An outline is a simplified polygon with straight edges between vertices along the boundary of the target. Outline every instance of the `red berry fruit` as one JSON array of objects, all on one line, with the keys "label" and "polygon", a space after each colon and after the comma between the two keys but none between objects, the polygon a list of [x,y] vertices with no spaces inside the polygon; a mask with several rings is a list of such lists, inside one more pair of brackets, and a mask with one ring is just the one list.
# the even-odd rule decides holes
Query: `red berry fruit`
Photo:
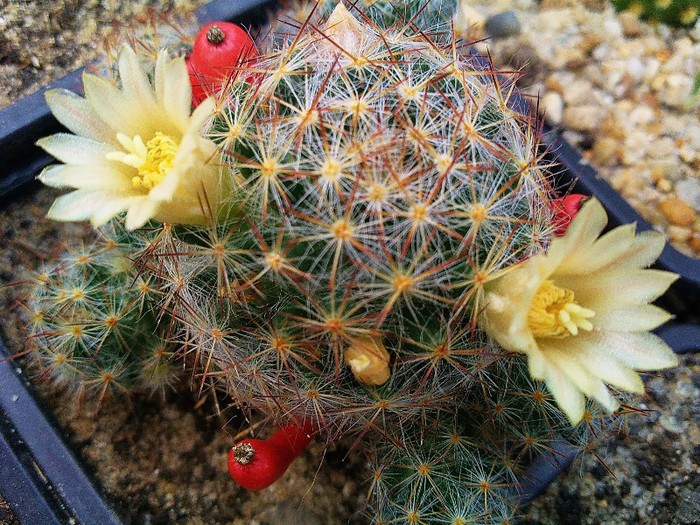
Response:
[{"label": "red berry fruit", "polygon": [[309,423],[305,423],[300,426],[291,423],[279,429],[268,440],[254,439],[243,439],[231,448],[228,459],[228,467],[231,477],[245,489],[253,491],[260,490],[269,486],[281,477],[297,456],[303,451],[313,438],[313,430]]},{"label": "red berry fruit", "polygon": [[212,22],[202,27],[196,36],[192,52],[187,61],[188,69],[193,90],[193,106],[197,105],[209,95],[216,94],[228,78],[235,73],[236,69],[250,63],[258,55],[254,42],[243,28],[235,24],[227,22]]},{"label": "red berry fruit", "polygon": [[554,212],[553,224],[554,228],[554,234],[557,236],[563,236],[566,232],[571,222],[578,212],[583,204],[589,197],[581,194],[571,194],[564,197],[554,199],[551,203],[551,207]]}]

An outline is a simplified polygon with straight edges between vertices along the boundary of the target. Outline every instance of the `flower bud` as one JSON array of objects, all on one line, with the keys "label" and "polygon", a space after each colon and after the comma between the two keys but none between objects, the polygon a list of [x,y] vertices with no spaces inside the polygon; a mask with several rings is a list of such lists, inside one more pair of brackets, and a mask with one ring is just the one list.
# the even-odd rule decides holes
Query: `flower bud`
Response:
[{"label": "flower bud", "polygon": [[353,338],[351,344],[345,350],[345,361],[350,367],[353,374],[358,381],[370,385],[380,385],[386,382],[390,376],[390,369],[389,367],[390,357],[388,353],[380,339],[372,337]]}]

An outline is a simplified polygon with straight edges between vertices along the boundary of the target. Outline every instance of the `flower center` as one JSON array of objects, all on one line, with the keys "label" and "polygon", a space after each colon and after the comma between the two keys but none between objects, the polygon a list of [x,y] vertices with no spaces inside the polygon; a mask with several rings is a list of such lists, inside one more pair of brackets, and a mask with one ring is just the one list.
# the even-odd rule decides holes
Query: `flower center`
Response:
[{"label": "flower center", "polygon": [[131,179],[134,188],[142,188],[149,190],[161,182],[167,173],[174,165],[174,160],[178,147],[178,142],[173,137],[157,131],[153,137],[145,144],[139,134],[132,139],[122,133],[117,133],[117,140],[127,152],[115,151],[107,154],[107,159],[121,162],[137,169],[139,173]]},{"label": "flower center", "polygon": [[588,319],[593,318],[596,312],[578,305],[575,301],[573,290],[556,286],[552,280],[545,280],[537,291],[528,315],[528,325],[534,337],[565,337],[578,334],[579,329],[589,331],[594,327]]}]

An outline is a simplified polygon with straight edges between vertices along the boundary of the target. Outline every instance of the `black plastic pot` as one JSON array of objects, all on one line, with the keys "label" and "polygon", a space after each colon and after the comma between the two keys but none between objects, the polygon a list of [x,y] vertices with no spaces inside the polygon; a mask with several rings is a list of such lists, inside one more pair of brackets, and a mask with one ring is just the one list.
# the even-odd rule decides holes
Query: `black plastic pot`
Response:
[{"label": "black plastic pot", "polygon": [[[54,524],[69,523],[110,525],[120,523],[119,518],[104,500],[99,489],[64,442],[57,425],[37,401],[21,371],[9,358],[10,354],[0,340],[0,491],[21,521],[28,524]],[[80,93],[82,68],[0,111],[0,162],[5,170],[0,173],[0,205],[18,193],[32,191],[36,174],[53,159],[34,145],[37,139],[60,130],[60,126],[50,113],[44,99],[46,89],[64,87]],[[599,178],[593,169],[582,162],[580,155],[555,132],[550,130],[545,135],[549,157],[560,165],[556,181],[559,187],[596,195],[607,209],[612,225],[637,222],[639,230],[651,228],[612,188]],[[552,453],[535,459],[519,488],[520,499],[525,502],[539,495],[554,478],[574,460],[574,450],[563,441],[554,444]],[[216,0],[198,10],[198,18],[203,22],[214,20],[235,20],[253,25],[263,22],[267,13],[275,4],[275,0]],[[660,267],[679,273],[681,277],[678,288],[683,291],[680,301],[684,308],[697,302],[700,292],[700,261],[685,257],[669,246],[664,252],[659,262]],[[700,350],[700,325],[687,323],[666,326],[658,332],[678,353]],[[526,107],[521,98],[515,103]]]}]

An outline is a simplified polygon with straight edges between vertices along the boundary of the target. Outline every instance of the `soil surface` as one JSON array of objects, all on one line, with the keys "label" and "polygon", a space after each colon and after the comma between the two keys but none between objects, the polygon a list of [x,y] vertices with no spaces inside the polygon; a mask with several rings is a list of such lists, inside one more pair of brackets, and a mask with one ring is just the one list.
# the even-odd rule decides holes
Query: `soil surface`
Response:
[{"label": "soil surface", "polygon": [[[40,393],[65,429],[67,438],[103,487],[112,505],[127,523],[144,524],[171,523],[212,524],[349,524],[369,522],[361,513],[368,476],[361,457],[349,455],[342,446],[328,451],[320,444],[312,445],[279,483],[254,495],[238,489],[230,480],[225,468],[226,456],[236,434],[249,426],[233,408],[217,416],[213,398],[200,399],[185,389],[164,399],[111,399],[96,416],[67,396],[39,383]],[[523,522],[529,525],[582,524],[661,524],[688,525],[700,523],[700,357],[687,356],[680,368],[649,379],[641,406],[651,414],[632,418],[627,434],[603,440],[596,452],[603,457],[607,467],[590,455],[557,480],[542,497],[529,506]],[[146,1],[65,0],[59,1],[0,2],[0,107],[97,56],[102,38],[111,31],[115,20],[133,19],[145,11]],[[3,284],[21,281],[42,264],[67,248],[90,240],[90,229],[82,224],[56,224],[42,218],[57,193],[45,188],[26,195],[13,195],[10,203],[0,206],[0,328],[10,350],[17,352],[23,348],[23,334],[17,329],[22,311],[15,287],[2,288]],[[16,525],[16,520],[0,496],[0,523]],[[537,8],[533,2],[513,2],[528,14]],[[608,6],[605,2],[590,2],[592,16]],[[169,3],[183,9],[194,2],[178,1]],[[580,72],[571,66],[573,76]]]}]

